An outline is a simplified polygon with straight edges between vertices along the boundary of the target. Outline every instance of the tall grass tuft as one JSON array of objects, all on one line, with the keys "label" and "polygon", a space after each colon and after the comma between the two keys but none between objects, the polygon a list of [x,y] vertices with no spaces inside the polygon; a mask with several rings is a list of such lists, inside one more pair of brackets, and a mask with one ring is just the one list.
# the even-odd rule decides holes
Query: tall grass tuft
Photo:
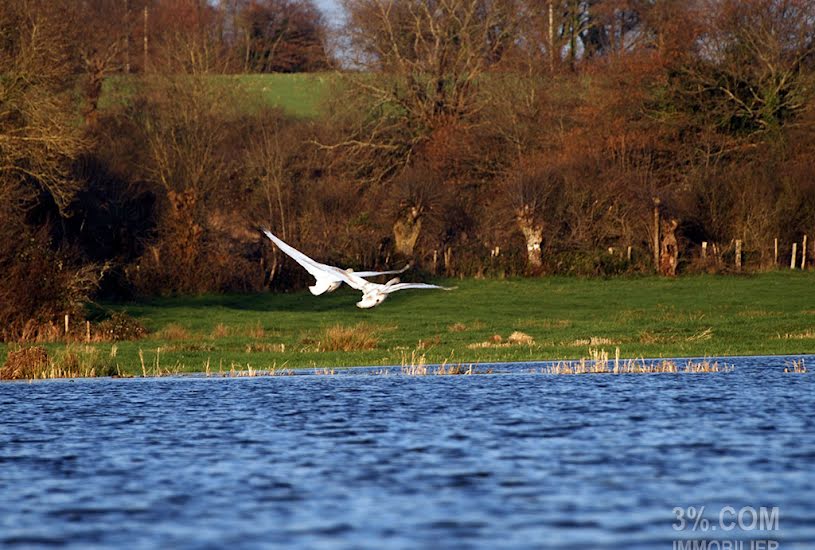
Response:
[{"label": "tall grass tuft", "polygon": [[11,380],[41,378],[40,374],[44,372],[48,369],[50,363],[47,351],[44,347],[38,346],[32,346],[13,351],[9,351],[5,362],[0,369],[0,379],[5,380]]},{"label": "tall grass tuft", "polygon": [[509,337],[505,339],[499,334],[494,334],[487,341],[471,344],[470,343],[467,347],[471,349],[490,348],[507,348],[515,346],[535,346],[535,341],[533,337],[525,333],[518,331],[514,331]]},{"label": "tall grass tuft", "polygon": [[0,370],[0,379],[42,379],[108,376],[116,376],[121,374],[118,365],[114,363],[115,353],[105,354],[98,348],[91,346],[70,344],[51,358],[45,349],[39,346],[27,347],[18,350],[10,351],[4,364]]},{"label": "tall grass tuft", "polygon": [[350,327],[341,325],[335,325],[324,330],[318,342],[318,351],[322,352],[331,351],[341,351],[348,352],[352,351],[371,350],[376,348],[378,344],[378,339],[373,328],[368,326],[363,323],[358,324]]},{"label": "tall grass tuft", "polygon": [[259,321],[255,323],[255,324],[245,329],[245,335],[250,338],[257,339],[261,339],[265,337],[265,330]]},{"label": "tall grass tuft", "polygon": [[246,353],[269,352],[274,352],[281,353],[285,352],[286,348],[285,343],[274,343],[256,342],[245,344],[244,349]]},{"label": "tall grass tuft", "polygon": [[212,329],[211,336],[214,339],[224,338],[229,336],[232,334],[232,330],[227,326],[222,323],[219,323]]},{"label": "tall grass tuft", "polygon": [[157,332],[156,336],[160,339],[165,340],[180,340],[189,339],[191,336],[190,332],[184,327],[175,323],[170,323],[164,327],[164,328]]}]

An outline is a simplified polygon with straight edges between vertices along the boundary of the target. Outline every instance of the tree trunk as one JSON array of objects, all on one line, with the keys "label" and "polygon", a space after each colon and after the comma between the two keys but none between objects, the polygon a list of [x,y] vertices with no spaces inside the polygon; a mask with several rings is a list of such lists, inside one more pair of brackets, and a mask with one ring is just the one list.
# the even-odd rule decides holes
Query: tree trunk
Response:
[{"label": "tree trunk", "polygon": [[654,263],[655,270],[660,271],[660,215],[659,208],[661,200],[654,196],[653,201],[654,205],[653,210],[652,246]]},{"label": "tree trunk", "polygon": [[525,206],[516,213],[516,220],[520,229],[524,236],[526,242],[528,263],[531,267],[536,269],[542,267],[542,252],[541,248],[543,227],[535,221],[529,206]]},{"label": "tree trunk", "polygon": [[85,61],[85,66],[87,73],[87,79],[85,87],[85,94],[86,104],[84,110],[85,125],[89,126],[95,126],[98,119],[98,104],[101,96],[105,72],[105,62],[95,54],[91,54]]},{"label": "tree trunk", "polygon": [[678,224],[677,220],[673,219],[668,222],[663,224],[663,237],[661,245],[659,267],[660,275],[674,277],[676,274],[678,259],[678,245],[675,233]]},{"label": "tree trunk", "polygon": [[396,221],[393,226],[396,253],[397,252],[407,257],[413,256],[415,246],[420,234],[422,223],[421,216],[421,212],[419,208],[413,207],[406,215]]}]

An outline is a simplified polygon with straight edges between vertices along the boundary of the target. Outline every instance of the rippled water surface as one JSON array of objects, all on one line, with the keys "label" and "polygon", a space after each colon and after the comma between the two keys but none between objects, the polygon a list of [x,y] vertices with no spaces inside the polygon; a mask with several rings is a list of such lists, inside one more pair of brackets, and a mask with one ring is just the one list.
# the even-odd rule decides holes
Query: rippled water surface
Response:
[{"label": "rippled water surface", "polygon": [[734,372],[713,374],[593,375],[560,376],[529,374],[530,365],[502,366],[503,374],[476,376],[381,376],[362,371],[331,376],[298,376],[225,379],[216,378],[108,379],[0,384],[0,547],[62,545],[114,547],[451,548],[571,547],[576,548],[671,548],[674,539],[723,537],[718,533],[674,529],[673,508],[703,505],[714,526],[723,506],[779,507],[779,529],[766,534],[734,528],[726,538],[744,540],[767,538],[781,541],[780,549],[815,545],[815,376],[782,373],[789,358],[730,359]]}]

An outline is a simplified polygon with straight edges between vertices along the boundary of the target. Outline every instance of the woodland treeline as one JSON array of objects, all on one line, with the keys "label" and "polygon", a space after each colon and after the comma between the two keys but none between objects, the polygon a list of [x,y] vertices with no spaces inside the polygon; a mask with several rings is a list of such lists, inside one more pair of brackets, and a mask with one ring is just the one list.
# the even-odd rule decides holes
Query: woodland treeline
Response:
[{"label": "woodland treeline", "polygon": [[[67,314],[80,315],[87,299],[300,287],[306,279],[263,240],[256,227],[268,226],[287,241],[323,261],[343,266],[375,268],[412,262],[418,271],[449,276],[656,273],[734,270],[737,240],[744,269],[766,269],[790,261],[790,244],[815,233],[815,115],[813,111],[815,0],[345,0],[346,20],[331,28],[309,0],[7,0],[0,7],[0,329],[4,339],[33,338]],[[248,101],[238,79],[223,74],[322,71],[333,83],[323,109],[314,117],[299,118]],[[122,101],[105,101],[111,82],[128,90]]]}]

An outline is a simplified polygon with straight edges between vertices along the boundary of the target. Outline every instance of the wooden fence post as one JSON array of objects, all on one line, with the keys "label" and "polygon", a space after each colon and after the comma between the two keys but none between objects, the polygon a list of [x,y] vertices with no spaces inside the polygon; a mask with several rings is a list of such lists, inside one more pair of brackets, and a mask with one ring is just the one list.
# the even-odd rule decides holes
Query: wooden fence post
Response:
[{"label": "wooden fence post", "polygon": [[630,264],[632,257],[632,246],[629,245],[627,248],[627,260]]},{"label": "wooden fence post", "polygon": [[707,253],[708,243],[707,241],[703,241],[702,244],[702,258],[705,259],[707,258]]},{"label": "wooden fence post", "polygon": [[778,238],[774,238],[774,266],[776,266],[777,268],[778,262]]},{"label": "wooden fence post", "polygon": [[64,327],[65,335],[67,335],[69,331],[69,314],[65,314],[64,319]]},{"label": "wooden fence post", "polygon": [[797,253],[797,243],[793,243],[792,246],[791,258],[790,263],[790,269],[794,270],[795,268]]},{"label": "wooden fence post", "polygon": [[807,239],[807,235],[804,235],[802,240],[801,257],[800,270],[804,270],[806,266]]},{"label": "wooden fence post", "polygon": [[736,271],[741,271],[742,267],[742,240],[737,239],[735,242],[735,261]]},{"label": "wooden fence post", "polygon": [[660,221],[659,206],[661,202],[658,197],[654,197],[653,202],[654,206],[653,211],[653,233],[652,237],[653,241],[654,259],[654,266],[656,271],[659,272],[660,266]]}]

